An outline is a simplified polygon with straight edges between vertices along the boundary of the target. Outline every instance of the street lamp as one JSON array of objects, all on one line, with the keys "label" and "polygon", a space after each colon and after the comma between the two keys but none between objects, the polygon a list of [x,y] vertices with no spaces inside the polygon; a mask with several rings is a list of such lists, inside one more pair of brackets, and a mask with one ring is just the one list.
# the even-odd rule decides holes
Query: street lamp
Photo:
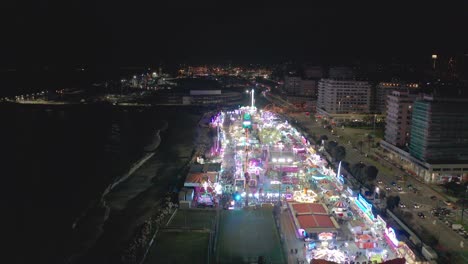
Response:
[{"label": "street lamp", "polygon": [[436,63],[438,56],[437,54],[433,54],[432,56],[433,64],[433,70],[437,69],[436,68]]},{"label": "street lamp", "polygon": [[463,220],[465,205],[467,197],[468,191],[468,185],[467,188],[465,192],[465,194],[463,198],[462,208],[461,215],[461,223],[463,226]]},{"label": "street lamp", "polygon": [[373,127],[373,133],[375,137],[375,132],[376,118],[376,114],[374,114]]},{"label": "street lamp", "polygon": [[252,89],[251,92],[251,107],[253,111],[254,105],[254,100],[255,102],[254,97],[254,89]]}]

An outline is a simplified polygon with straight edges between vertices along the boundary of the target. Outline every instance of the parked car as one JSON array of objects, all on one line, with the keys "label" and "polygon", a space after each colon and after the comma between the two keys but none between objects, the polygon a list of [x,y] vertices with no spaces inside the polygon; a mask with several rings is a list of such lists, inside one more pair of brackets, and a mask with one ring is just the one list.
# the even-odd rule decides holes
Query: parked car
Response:
[{"label": "parked car", "polygon": [[419,209],[420,207],[420,205],[416,203],[413,204],[415,205],[413,205],[415,209]]},{"label": "parked car", "polygon": [[418,216],[423,219],[425,218],[425,215],[424,214],[420,212],[419,214],[418,212]]},{"label": "parked car", "polygon": [[401,186],[397,186],[397,190],[401,192],[402,191],[402,187]]},{"label": "parked car", "polygon": [[392,181],[391,184],[392,186],[396,186],[396,182],[394,181]]},{"label": "parked car", "polygon": [[403,203],[401,203],[399,204],[400,208],[406,208],[406,205]]}]

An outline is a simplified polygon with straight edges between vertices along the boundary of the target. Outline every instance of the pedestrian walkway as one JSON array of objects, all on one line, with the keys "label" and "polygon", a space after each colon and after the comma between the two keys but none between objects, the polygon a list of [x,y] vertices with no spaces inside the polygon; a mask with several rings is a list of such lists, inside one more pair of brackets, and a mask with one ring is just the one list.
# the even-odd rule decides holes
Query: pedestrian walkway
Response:
[{"label": "pedestrian walkway", "polygon": [[299,239],[293,223],[290,214],[289,210],[281,210],[280,217],[280,231],[282,235],[284,243],[288,253],[288,263],[297,263],[297,261],[306,261],[306,254],[307,252],[306,247],[306,243]]}]

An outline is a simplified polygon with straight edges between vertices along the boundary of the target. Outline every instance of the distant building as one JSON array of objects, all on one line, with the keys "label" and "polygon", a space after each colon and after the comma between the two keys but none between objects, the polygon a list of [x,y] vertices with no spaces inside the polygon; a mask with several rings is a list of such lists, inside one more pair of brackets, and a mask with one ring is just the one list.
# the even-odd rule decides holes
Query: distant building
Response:
[{"label": "distant building", "polygon": [[411,83],[391,82],[382,82],[377,85],[376,89],[375,100],[375,111],[378,113],[384,113],[387,109],[386,105],[387,101],[387,96],[391,94],[393,90],[400,90],[398,91],[406,90],[410,90],[408,89],[414,90],[418,89],[419,85],[415,83]]},{"label": "distant building", "polygon": [[299,95],[303,95],[309,97],[316,97],[318,88],[317,85],[318,81],[317,80],[309,79],[303,79],[302,81],[301,79],[301,84],[300,91]]},{"label": "distant building", "polygon": [[173,80],[174,84],[158,92],[158,96],[153,99],[152,103],[160,104],[179,105],[238,105],[243,99],[243,94],[239,92],[226,90],[221,89],[219,82],[215,81],[196,78],[177,78],[179,79]]},{"label": "distant building", "polygon": [[409,143],[410,135],[411,124],[412,110],[414,100],[416,96],[411,94],[406,91],[396,91],[394,90],[391,94],[387,96],[387,111],[385,131],[385,141],[400,148],[407,147]]},{"label": "distant building", "polygon": [[285,75],[284,86],[284,90],[289,94],[297,95],[301,94],[301,89],[302,81],[301,77],[297,76],[291,76],[287,75],[286,77]]},{"label": "distant building", "polygon": [[328,79],[323,79],[319,81],[318,90],[317,108],[329,114],[350,114],[354,113],[359,114],[369,113],[370,109],[371,89],[371,85],[365,81],[344,80]]},{"label": "distant building", "polygon": [[318,66],[304,66],[304,78],[307,79],[315,79],[317,80],[322,78],[323,76],[323,72],[322,67]]},{"label": "distant building", "polygon": [[208,75],[208,68],[205,66],[193,66],[195,67],[190,66],[188,71],[190,76],[204,76]]},{"label": "distant building", "polygon": [[355,75],[353,69],[348,67],[331,67],[329,70],[329,77],[327,78],[334,79],[340,79],[349,80],[354,79]]},{"label": "distant building", "polygon": [[284,82],[284,88],[285,92],[289,95],[298,96],[315,97],[317,94],[317,80],[302,79],[301,77],[297,76],[286,76]]}]

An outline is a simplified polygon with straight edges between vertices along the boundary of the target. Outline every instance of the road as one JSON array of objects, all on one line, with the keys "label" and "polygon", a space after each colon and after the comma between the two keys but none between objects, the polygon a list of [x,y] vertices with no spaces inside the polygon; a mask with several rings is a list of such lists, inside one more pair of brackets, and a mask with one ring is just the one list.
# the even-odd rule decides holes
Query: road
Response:
[{"label": "road", "polygon": [[[447,199],[425,184],[416,180],[412,176],[405,175],[406,181],[399,181],[399,176],[403,177],[404,173],[399,168],[388,162],[380,162],[380,167],[384,167],[391,168],[392,174],[386,173],[384,169],[379,169],[379,173],[378,178],[382,183],[378,185],[382,191],[386,187],[390,187],[391,191],[387,191],[387,196],[396,195],[400,196],[401,203],[405,204],[408,211],[412,211],[414,215],[412,223],[418,230],[417,226],[423,226],[434,236],[441,239],[440,241],[444,241],[444,245],[448,248],[455,249],[460,249],[460,241],[465,239],[442,223],[428,227],[425,219],[420,219],[416,214],[422,211],[426,216],[430,216],[430,210],[438,205],[436,201],[431,200],[430,196],[436,196],[439,201],[443,201]],[[361,161],[367,164],[376,164],[374,161],[360,154],[348,144],[339,141],[341,140],[328,133],[329,137],[345,147],[347,152],[346,159],[351,165]],[[319,125],[303,114],[300,116],[296,115],[296,120],[310,131],[316,129]],[[395,182],[402,187],[402,191],[398,191],[390,183]],[[407,187],[410,184],[419,190],[416,194]],[[418,209],[413,208],[414,202],[422,206]],[[455,210],[454,214],[458,213]],[[440,229],[443,229],[442,233]]]},{"label": "road", "polygon": [[[419,227],[425,227],[435,238],[440,238],[446,248],[452,249],[461,250],[460,241],[468,242],[467,240],[449,228],[444,224],[438,220],[435,225],[429,226],[430,219],[420,219],[417,215],[418,212],[422,212],[428,217],[434,220],[429,211],[438,204],[429,197],[436,196],[439,201],[444,201],[446,198],[425,184],[408,175],[393,164],[382,159],[377,162],[360,153],[349,144],[341,139],[333,135],[327,130],[323,128],[321,124],[303,113],[290,113],[288,115],[304,128],[307,133],[311,134],[314,132],[318,135],[326,134],[330,140],[334,140],[346,148],[346,159],[351,165],[362,161],[366,164],[374,164],[379,170],[378,179],[383,183],[378,186],[383,190],[388,186],[392,188],[386,195],[399,195],[402,203],[408,206],[406,210],[410,211],[414,214],[412,224],[415,229],[422,229]],[[288,103],[273,96],[266,96],[267,99],[279,105],[284,105]],[[402,191],[398,192],[390,183],[395,182],[402,187]],[[410,184],[419,190],[416,194],[406,187]],[[414,202],[420,204],[422,208],[416,209],[413,207]],[[374,153],[378,150],[369,147],[370,153]],[[406,179],[406,182],[398,181],[399,177]],[[454,211],[453,214],[460,215],[460,212]],[[363,147],[363,151],[368,149]]]}]

